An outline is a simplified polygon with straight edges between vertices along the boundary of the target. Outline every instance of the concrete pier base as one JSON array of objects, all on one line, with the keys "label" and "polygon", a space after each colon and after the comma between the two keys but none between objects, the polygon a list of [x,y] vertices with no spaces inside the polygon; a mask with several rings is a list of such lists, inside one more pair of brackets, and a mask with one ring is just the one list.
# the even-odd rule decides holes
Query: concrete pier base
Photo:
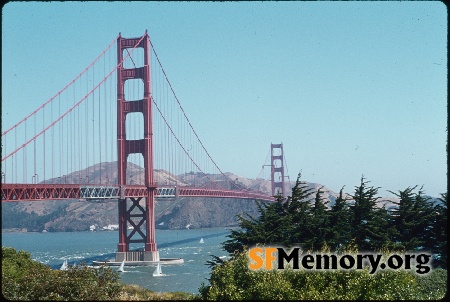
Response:
[{"label": "concrete pier base", "polygon": [[125,260],[125,262],[132,261],[146,261],[157,262],[160,260],[158,251],[130,251],[126,252],[116,252],[115,258],[115,262],[121,262]]},{"label": "concrete pier base", "polygon": [[[160,258],[159,261],[125,261],[124,264],[126,266],[153,266],[158,264],[159,263],[163,265],[174,264],[183,264],[184,260],[181,258]],[[93,264],[97,266],[105,265],[112,266],[120,266],[123,260],[119,261],[108,260],[106,261],[93,261]]]}]

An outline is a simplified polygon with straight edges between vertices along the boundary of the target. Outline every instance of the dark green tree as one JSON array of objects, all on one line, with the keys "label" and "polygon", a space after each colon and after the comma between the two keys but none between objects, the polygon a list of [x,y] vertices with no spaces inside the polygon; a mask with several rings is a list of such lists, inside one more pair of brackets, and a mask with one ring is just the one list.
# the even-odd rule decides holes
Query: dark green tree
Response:
[{"label": "dark green tree", "polygon": [[226,241],[223,244],[223,249],[232,254],[236,251],[242,251],[244,247],[250,247],[259,244],[275,244],[282,245],[286,243],[288,234],[286,231],[289,219],[284,208],[284,202],[282,197],[278,195],[276,203],[262,203],[257,201],[259,215],[258,219],[246,213],[247,219],[241,215],[238,216],[239,229],[231,230],[231,234],[227,236],[231,239]]},{"label": "dark green tree", "polygon": [[301,175],[299,172],[295,185],[292,190],[292,195],[287,198],[285,207],[290,219],[289,224],[289,246],[301,244],[304,248],[308,248],[302,245],[308,244],[315,235],[312,223],[312,205],[314,192],[314,188],[309,188],[308,185],[300,180]]},{"label": "dark green tree", "polygon": [[404,190],[397,193],[390,191],[399,198],[398,202],[392,202],[398,206],[392,212],[390,216],[391,225],[394,229],[391,237],[394,244],[394,248],[407,251],[424,250],[432,250],[435,244],[436,239],[433,230],[434,220],[436,216],[432,204],[428,201],[431,199],[423,194],[422,188],[419,189],[418,193],[413,193],[417,186],[409,187]]},{"label": "dark green tree", "polygon": [[447,206],[447,193],[442,193],[438,203],[434,206],[435,214],[435,218],[433,228],[433,237],[435,241],[434,247],[432,249],[433,253],[437,254],[439,256],[435,260],[435,264],[443,268],[447,269],[448,245],[447,246],[448,234],[448,224],[447,215],[448,211]]},{"label": "dark green tree", "polygon": [[288,247],[305,242],[309,242],[313,235],[311,220],[311,201],[310,196],[315,193],[304,183],[300,181],[300,173],[291,194],[293,195],[286,198],[278,195],[275,203],[265,203],[257,202],[259,217],[255,218],[250,215],[246,214],[246,217],[239,215],[238,218],[239,229],[234,230],[227,236],[229,239],[223,243],[223,249],[232,254],[236,251],[241,251],[246,247],[250,247],[257,244],[274,245],[279,245]]},{"label": "dark green tree", "polygon": [[348,243],[351,239],[351,227],[350,222],[351,216],[349,211],[348,198],[343,196],[343,191],[344,187],[342,187],[340,191],[339,195],[334,204],[330,210],[330,231],[328,235],[328,239],[327,243],[331,250],[335,250],[346,247]]},{"label": "dark green tree", "polygon": [[311,209],[311,224],[312,236],[307,242],[303,242],[303,247],[307,249],[314,250],[320,250],[324,245],[327,241],[330,231],[330,216],[326,204],[330,201],[326,201],[323,197],[323,186],[317,190],[314,201],[314,205]]},{"label": "dark green tree", "polygon": [[419,240],[420,244],[417,248],[421,250],[433,251],[436,242],[434,237],[433,230],[434,221],[436,216],[435,210],[431,201],[431,197],[425,195],[422,186],[415,196],[414,210],[417,214],[417,221],[413,229],[415,235]]},{"label": "dark green tree", "polygon": [[417,186],[409,187],[404,190],[397,193],[391,191],[390,192],[398,197],[400,201],[392,201],[396,206],[396,208],[392,210],[390,217],[391,224],[394,228],[394,231],[392,235],[392,239],[395,245],[394,248],[399,250],[412,251],[421,244],[418,238],[415,236],[414,231],[417,218],[418,220],[417,214],[414,209],[415,199],[413,192]]},{"label": "dark green tree", "polygon": [[367,236],[369,239],[371,250],[375,250],[377,251],[383,248],[391,248],[393,245],[391,238],[392,229],[390,228],[389,221],[389,214],[384,205],[382,208],[378,207],[373,210],[372,218],[367,222]]},{"label": "dark green tree", "polygon": [[380,215],[381,214],[377,209],[377,200],[380,198],[376,196],[378,193],[378,188],[368,186],[368,182],[362,176],[361,180],[361,184],[355,188],[355,192],[352,198],[354,200],[354,204],[350,207],[352,215],[351,222],[351,235],[360,250],[364,250],[373,251],[379,244],[379,240],[382,235],[381,233],[386,231],[378,226]]}]

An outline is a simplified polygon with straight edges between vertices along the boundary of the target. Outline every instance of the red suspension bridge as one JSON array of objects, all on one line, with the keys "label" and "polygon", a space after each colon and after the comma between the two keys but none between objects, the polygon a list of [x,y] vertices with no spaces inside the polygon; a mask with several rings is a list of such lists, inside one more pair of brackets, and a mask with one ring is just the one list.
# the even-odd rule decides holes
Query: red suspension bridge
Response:
[{"label": "red suspension bridge", "polygon": [[[61,90],[26,117],[2,133],[2,154],[1,169],[2,177],[1,196],[2,202],[9,202],[72,199],[98,200],[103,199],[118,199],[119,239],[116,261],[128,260],[160,261],[155,238],[154,207],[155,198],[199,197],[251,199],[274,201],[274,195],[284,194],[283,144],[271,144],[271,170],[272,196],[253,191],[235,182],[219,169],[199,138],[177,97],[146,32],[141,38],[124,38],[119,34],[90,65]],[[129,251],[132,243],[144,243],[144,251],[137,256]]]}]

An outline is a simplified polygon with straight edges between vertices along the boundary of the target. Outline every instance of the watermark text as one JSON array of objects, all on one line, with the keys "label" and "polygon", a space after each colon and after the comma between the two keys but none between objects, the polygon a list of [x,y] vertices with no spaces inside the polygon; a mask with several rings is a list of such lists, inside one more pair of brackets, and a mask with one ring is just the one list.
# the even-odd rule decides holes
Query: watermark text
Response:
[{"label": "watermark text", "polygon": [[247,252],[250,259],[249,269],[253,270],[266,269],[266,270],[279,269],[281,270],[288,266],[292,269],[297,270],[301,268],[307,270],[349,270],[356,269],[361,270],[368,267],[370,275],[378,271],[387,269],[396,270],[402,269],[407,270],[413,270],[419,274],[427,274],[431,269],[431,263],[432,255],[425,252],[401,254],[392,254],[386,255],[371,253],[341,254],[315,253],[308,254],[302,253],[301,248],[296,247],[287,251],[282,247],[254,247]]}]

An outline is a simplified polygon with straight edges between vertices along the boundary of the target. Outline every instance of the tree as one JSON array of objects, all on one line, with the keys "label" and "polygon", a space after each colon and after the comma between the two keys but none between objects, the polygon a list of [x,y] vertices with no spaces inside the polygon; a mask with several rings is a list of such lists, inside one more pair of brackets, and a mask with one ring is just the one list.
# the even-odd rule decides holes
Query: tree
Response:
[{"label": "tree", "polygon": [[435,260],[435,264],[444,268],[447,269],[448,245],[447,246],[448,234],[448,228],[447,211],[448,213],[447,204],[447,193],[442,193],[439,199],[440,203],[437,203],[434,207],[435,217],[433,223],[433,231],[432,237],[435,241],[435,243],[431,250],[434,253],[438,255],[438,259]]},{"label": "tree", "polygon": [[419,189],[418,193],[413,193],[417,186],[409,187],[404,190],[397,193],[390,191],[399,198],[399,202],[392,202],[398,206],[391,212],[391,224],[394,228],[392,238],[396,248],[407,251],[422,250],[432,250],[436,239],[433,233],[432,227],[435,216],[433,208],[430,202],[429,203],[430,198],[423,195],[422,187]]},{"label": "tree", "polygon": [[376,196],[379,188],[371,187],[367,186],[368,183],[362,175],[360,186],[355,187],[355,192],[352,198],[354,200],[354,204],[350,207],[352,215],[351,222],[352,231],[351,234],[360,250],[373,250],[380,245],[379,244],[380,237],[384,237],[382,233],[386,231],[381,228],[377,225],[380,221],[381,212],[377,211],[377,206],[376,202],[380,198]]},{"label": "tree", "polygon": [[384,248],[390,248],[392,245],[391,238],[390,240],[392,231],[389,225],[389,214],[384,205],[383,207],[374,209],[372,218],[368,221],[367,226],[367,235],[370,241],[371,249],[378,251]]},{"label": "tree", "polygon": [[236,251],[241,251],[246,247],[250,247],[257,244],[274,245],[279,245],[288,247],[305,242],[309,242],[314,235],[311,224],[312,220],[311,215],[311,201],[310,196],[313,194],[312,189],[307,188],[306,184],[300,181],[300,173],[292,192],[292,196],[288,196],[285,200],[281,195],[277,195],[277,200],[273,203],[265,203],[257,202],[258,210],[260,214],[258,218],[246,214],[247,218],[240,215],[238,217],[238,222],[240,229],[235,230],[231,230],[231,234],[227,236],[229,239],[223,243],[223,249],[232,254]]},{"label": "tree", "polygon": [[288,243],[287,235],[288,237],[287,227],[289,223],[289,219],[284,208],[284,203],[282,197],[278,195],[276,203],[262,203],[257,201],[258,212],[261,213],[259,217],[255,218],[246,213],[247,219],[240,215],[238,215],[238,222],[241,229],[231,230],[231,234],[227,236],[231,239],[226,241],[223,244],[223,249],[232,254],[236,251],[242,251],[244,247],[250,247],[259,244],[272,244],[283,245]]},{"label": "tree", "polygon": [[435,239],[433,235],[433,223],[436,216],[435,211],[433,205],[430,201],[431,197],[424,195],[423,187],[421,187],[415,197],[414,210],[418,218],[416,223],[413,229],[415,236],[417,236],[421,245],[417,247],[420,250],[425,250],[429,251],[433,250],[435,243]]},{"label": "tree", "polygon": [[328,235],[329,237],[327,243],[331,250],[335,250],[341,247],[346,247],[348,243],[351,239],[351,232],[350,220],[351,218],[349,210],[349,206],[347,202],[348,198],[343,196],[343,191],[344,187],[342,187],[340,191],[339,195],[334,204],[330,210],[330,231]]},{"label": "tree", "polygon": [[315,235],[312,223],[312,210],[311,206],[312,202],[312,197],[314,194],[314,189],[308,187],[307,183],[300,181],[301,173],[299,173],[294,187],[293,187],[291,196],[287,198],[285,206],[287,212],[290,218],[289,225],[289,238],[290,246],[299,244],[304,245],[303,248],[312,247],[307,245]]},{"label": "tree", "polygon": [[315,231],[313,231],[313,236],[309,240],[309,242],[303,242],[303,247],[307,249],[313,250],[317,250],[323,247],[329,237],[330,229],[329,219],[330,219],[326,204],[328,201],[325,202],[322,196],[323,192],[322,187],[317,190],[316,196],[315,194],[314,204],[311,210],[311,229]]},{"label": "tree", "polygon": [[399,202],[393,201],[393,203],[397,205],[396,209],[392,210],[390,217],[391,217],[391,224],[395,230],[392,237],[396,249],[411,251],[420,245],[419,239],[414,235],[414,230],[416,222],[417,214],[414,210],[414,206],[415,200],[413,191],[417,186],[413,187],[409,187],[404,190],[397,193],[389,191],[399,198]]}]

